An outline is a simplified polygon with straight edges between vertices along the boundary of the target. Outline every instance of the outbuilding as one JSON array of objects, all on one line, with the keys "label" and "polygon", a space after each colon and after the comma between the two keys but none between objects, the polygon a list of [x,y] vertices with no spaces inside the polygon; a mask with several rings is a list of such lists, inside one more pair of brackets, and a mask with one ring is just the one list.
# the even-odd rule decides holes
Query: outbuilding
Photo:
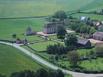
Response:
[{"label": "outbuilding", "polygon": [[91,42],[87,39],[79,38],[77,42],[78,46],[81,47],[90,48],[91,46]]}]

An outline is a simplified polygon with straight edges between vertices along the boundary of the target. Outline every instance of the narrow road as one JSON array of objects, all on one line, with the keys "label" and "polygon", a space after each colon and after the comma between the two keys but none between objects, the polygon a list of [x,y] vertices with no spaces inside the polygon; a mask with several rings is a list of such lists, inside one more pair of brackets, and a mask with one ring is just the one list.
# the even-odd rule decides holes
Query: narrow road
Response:
[{"label": "narrow road", "polygon": [[82,73],[74,72],[67,70],[64,69],[55,65],[54,65],[51,63],[45,60],[39,56],[21,47],[17,44],[14,44],[0,41],[1,44],[5,44],[13,47],[18,49],[22,52],[30,57],[35,61],[48,67],[54,70],[60,69],[61,70],[66,74],[70,74],[74,77],[103,77],[103,74],[86,74]]}]

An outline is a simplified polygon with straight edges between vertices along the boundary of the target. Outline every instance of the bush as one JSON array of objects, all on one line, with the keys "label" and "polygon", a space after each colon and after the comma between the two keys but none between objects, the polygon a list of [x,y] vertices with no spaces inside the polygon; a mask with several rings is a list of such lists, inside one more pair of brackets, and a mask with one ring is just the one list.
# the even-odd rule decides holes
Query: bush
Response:
[{"label": "bush", "polygon": [[0,77],[7,77],[4,75],[0,74]]},{"label": "bush", "polygon": [[56,54],[60,55],[68,53],[67,52],[67,48],[64,46],[60,44],[57,44],[53,45],[49,45],[47,48],[47,53],[52,54]]},{"label": "bush", "polygon": [[65,12],[63,11],[58,11],[54,14],[53,18],[57,18],[61,20],[63,20],[67,18],[67,16]]},{"label": "bush", "polygon": [[103,45],[98,45],[95,47],[96,53],[96,55],[99,57],[103,57]]},{"label": "bush", "polygon": [[68,58],[70,62],[70,63],[74,68],[78,66],[78,62],[80,58],[80,57],[77,51],[72,51],[68,53]]},{"label": "bush", "polygon": [[[53,71],[51,70],[48,71],[44,69],[38,69],[36,72],[28,70],[23,71],[19,72],[16,72],[12,73],[10,77],[64,77],[64,73],[60,70]],[[4,77],[6,76],[0,75],[0,77]]]}]

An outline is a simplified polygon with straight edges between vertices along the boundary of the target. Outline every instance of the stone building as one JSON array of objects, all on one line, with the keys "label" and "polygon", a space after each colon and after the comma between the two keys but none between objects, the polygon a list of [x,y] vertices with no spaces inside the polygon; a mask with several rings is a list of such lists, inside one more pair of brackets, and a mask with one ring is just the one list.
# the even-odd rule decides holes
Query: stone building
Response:
[{"label": "stone building", "polygon": [[61,22],[48,22],[50,23],[46,23],[44,26],[43,33],[47,34],[51,34],[56,33],[59,26],[63,26],[63,23]]},{"label": "stone building", "polygon": [[103,41],[103,32],[95,32],[93,35],[93,39],[94,39],[98,40]]},{"label": "stone building", "polygon": [[80,46],[81,48],[81,46],[86,48],[90,48],[91,46],[91,42],[87,39],[85,39],[79,38],[77,42],[78,46]]}]

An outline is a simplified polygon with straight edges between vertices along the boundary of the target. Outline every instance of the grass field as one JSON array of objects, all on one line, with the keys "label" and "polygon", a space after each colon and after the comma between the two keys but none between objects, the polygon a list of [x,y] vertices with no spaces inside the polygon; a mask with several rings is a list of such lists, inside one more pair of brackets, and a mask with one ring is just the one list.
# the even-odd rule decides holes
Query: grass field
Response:
[{"label": "grass field", "polygon": [[85,68],[86,70],[95,71],[102,71],[103,69],[103,58],[97,58],[96,60],[91,60],[90,61],[88,60],[84,61],[79,65]]},{"label": "grass field", "polygon": [[42,29],[44,25],[45,21],[44,23],[45,20],[41,18],[35,18],[37,19],[33,18],[34,19],[8,19],[4,20],[6,19],[1,19],[0,22],[0,39],[11,39],[12,38],[12,34],[16,33],[18,37],[18,35],[21,36],[24,32],[25,34],[26,29],[30,26],[32,27],[32,30],[37,31],[42,31]]},{"label": "grass field", "polygon": [[103,15],[92,14],[88,14],[79,13],[71,15],[74,17],[80,18],[82,16],[86,16],[91,18],[91,19],[103,21]]},{"label": "grass field", "polygon": [[30,47],[31,47],[38,51],[45,51],[47,47],[47,46],[56,44],[58,43],[50,41],[47,41],[43,42],[37,43],[33,45],[30,45]]},{"label": "grass field", "polygon": [[83,10],[86,11],[91,11],[103,9],[103,0],[93,0],[92,2],[87,4],[86,6],[80,8]]},{"label": "grass field", "polygon": [[25,70],[38,70],[36,69],[41,68],[41,66],[36,63],[31,59],[22,53],[18,50],[9,46],[4,45],[0,44],[0,73],[2,74],[9,75],[13,72],[15,72]]},{"label": "grass field", "polygon": [[80,8],[85,6],[93,2],[95,0],[0,0],[0,9],[1,7],[0,12],[0,17],[23,17],[27,16],[25,17],[30,16],[45,16],[50,15],[59,10],[71,11],[74,10],[80,9]]},{"label": "grass field", "polygon": [[[62,10],[67,11],[77,10],[79,9],[84,10],[84,11],[93,9],[102,8],[103,6],[102,7],[103,0],[98,0],[100,1],[94,0],[41,0],[43,1],[39,0],[0,0],[0,18],[3,17],[21,17],[38,16],[44,16],[51,15],[58,10]],[[27,27],[30,26],[34,29],[33,30],[37,31],[41,31],[43,26],[44,26],[45,20],[44,18],[31,18],[29,19],[0,19],[0,39],[11,39],[11,35],[15,33],[16,33],[20,36],[24,33]],[[103,20],[103,16],[99,15],[83,14],[74,14],[76,15],[72,15],[76,17],[84,16],[88,16],[94,18],[92,19],[96,19]],[[90,5],[93,4],[95,5]]]}]

